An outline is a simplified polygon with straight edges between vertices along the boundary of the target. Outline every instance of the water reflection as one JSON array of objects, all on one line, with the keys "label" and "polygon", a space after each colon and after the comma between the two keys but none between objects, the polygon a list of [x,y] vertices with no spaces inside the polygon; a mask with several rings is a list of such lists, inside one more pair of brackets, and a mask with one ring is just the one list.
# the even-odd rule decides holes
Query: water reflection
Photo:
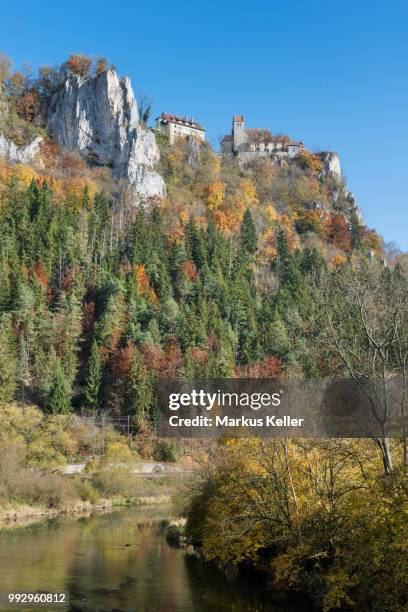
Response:
[{"label": "water reflection", "polygon": [[107,514],[78,519],[58,519],[0,534],[0,592],[19,591],[29,592],[45,589],[55,592],[64,591],[69,593],[70,605],[50,608],[37,606],[35,610],[66,610],[86,612],[119,611],[156,612],[225,611],[296,611],[307,609],[285,599],[272,599],[271,594],[243,579],[229,581],[213,568],[194,558],[186,558],[182,551],[169,547],[164,536],[164,528],[169,515],[164,509],[145,508],[141,509],[124,509]]}]

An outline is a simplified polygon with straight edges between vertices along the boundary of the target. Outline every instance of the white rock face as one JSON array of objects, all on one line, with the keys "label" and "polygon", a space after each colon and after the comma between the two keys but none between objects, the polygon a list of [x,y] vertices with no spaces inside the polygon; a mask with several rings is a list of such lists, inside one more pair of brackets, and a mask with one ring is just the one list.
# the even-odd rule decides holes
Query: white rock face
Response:
[{"label": "white rock face", "polygon": [[334,152],[322,152],[317,155],[324,164],[322,172],[322,176],[326,176],[330,174],[341,180],[342,176],[340,160],[338,155]]},{"label": "white rock face", "polygon": [[39,136],[35,138],[32,142],[27,145],[19,147],[12,141],[4,136],[3,134],[0,134],[0,156],[4,157],[10,161],[26,164],[27,163],[33,161],[39,152],[40,145],[43,139]]},{"label": "white rock face", "polygon": [[165,186],[162,178],[154,169],[154,165],[159,159],[159,152],[153,133],[143,127],[140,122],[135,98],[129,78],[119,78],[113,69],[106,71],[95,77],[85,79],[78,76],[68,76],[63,82],[61,88],[52,96],[47,114],[47,128],[61,147],[73,151],[78,151],[88,162],[111,167],[116,178],[128,180],[138,198],[161,197],[165,196]]}]

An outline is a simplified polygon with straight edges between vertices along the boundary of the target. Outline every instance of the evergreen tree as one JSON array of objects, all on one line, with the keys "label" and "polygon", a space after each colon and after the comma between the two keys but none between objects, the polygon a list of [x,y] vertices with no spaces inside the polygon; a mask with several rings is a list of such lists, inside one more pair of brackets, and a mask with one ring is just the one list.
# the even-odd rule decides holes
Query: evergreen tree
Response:
[{"label": "evergreen tree", "polygon": [[13,399],[16,386],[16,361],[15,350],[12,335],[11,318],[8,314],[0,315],[0,404],[9,402]]},{"label": "evergreen tree", "polygon": [[57,360],[52,381],[50,390],[45,407],[47,412],[51,414],[68,414],[71,410],[71,389],[68,381],[66,377],[60,360]]},{"label": "evergreen tree", "polygon": [[100,353],[98,346],[95,339],[92,344],[88,365],[84,395],[84,398],[87,405],[95,409],[99,408],[100,400],[100,395],[102,379],[102,365]]},{"label": "evergreen tree", "polygon": [[125,412],[134,417],[134,421],[138,425],[149,420],[153,399],[153,387],[151,378],[144,365],[142,357],[139,350],[135,347],[133,352],[125,385],[125,394],[124,398],[125,404]]},{"label": "evergreen tree", "polygon": [[361,248],[361,226],[356,214],[354,212],[351,216],[351,232],[352,248],[357,250]]},{"label": "evergreen tree", "polygon": [[244,215],[240,230],[240,242],[242,250],[246,253],[253,256],[257,249],[257,234],[255,224],[251,213],[249,209],[247,209]]},{"label": "evergreen tree", "polygon": [[276,272],[279,278],[281,278],[285,271],[287,266],[290,259],[289,247],[287,238],[285,233],[283,230],[279,230],[277,234],[277,252],[276,256],[275,265]]}]

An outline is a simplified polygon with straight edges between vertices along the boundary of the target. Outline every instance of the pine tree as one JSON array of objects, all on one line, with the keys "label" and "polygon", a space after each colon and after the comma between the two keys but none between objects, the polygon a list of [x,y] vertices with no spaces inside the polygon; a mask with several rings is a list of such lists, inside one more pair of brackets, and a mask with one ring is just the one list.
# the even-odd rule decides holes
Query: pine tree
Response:
[{"label": "pine tree", "polygon": [[247,209],[244,215],[240,230],[240,242],[242,250],[247,254],[252,255],[256,252],[257,248],[257,234],[255,224],[251,213],[249,209]]},{"label": "pine tree", "polygon": [[279,230],[277,236],[277,253],[275,263],[276,269],[276,273],[280,279],[284,274],[287,266],[290,259],[289,247],[287,238],[285,233],[283,230]]},{"label": "pine tree", "polygon": [[66,377],[60,360],[58,360],[55,367],[51,387],[45,407],[47,412],[51,414],[68,414],[71,410],[71,389],[68,381]]},{"label": "pine tree", "polygon": [[0,315],[0,404],[9,402],[13,399],[16,386],[16,363],[15,350],[13,345],[11,321],[11,317],[7,314]]},{"label": "pine tree", "polygon": [[153,398],[153,391],[150,377],[144,365],[142,357],[138,349],[134,347],[127,378],[125,385],[125,412],[134,416],[135,421],[138,425],[147,421],[149,417]]},{"label": "pine tree", "polygon": [[100,395],[102,379],[102,365],[100,353],[95,339],[92,344],[87,371],[84,398],[87,405],[95,409],[99,408],[100,402]]},{"label": "pine tree", "polygon": [[352,248],[355,249],[360,249],[362,240],[360,239],[362,238],[361,233],[361,226],[357,216],[354,212],[351,216],[351,232]]}]

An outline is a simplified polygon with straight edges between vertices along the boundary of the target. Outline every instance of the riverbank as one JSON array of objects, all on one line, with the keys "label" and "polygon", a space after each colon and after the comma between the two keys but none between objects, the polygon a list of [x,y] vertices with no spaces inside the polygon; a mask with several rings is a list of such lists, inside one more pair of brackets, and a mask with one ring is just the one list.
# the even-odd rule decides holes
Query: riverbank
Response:
[{"label": "riverbank", "polygon": [[57,508],[48,508],[41,506],[19,505],[13,505],[0,507],[0,530],[5,528],[9,529],[14,527],[25,526],[43,519],[54,518],[61,515],[86,516],[99,512],[106,512],[118,507],[125,506],[134,506],[163,505],[171,503],[171,495],[167,494],[155,495],[128,497],[118,497],[107,499],[99,499],[97,503],[92,503],[89,501],[76,501]]}]

